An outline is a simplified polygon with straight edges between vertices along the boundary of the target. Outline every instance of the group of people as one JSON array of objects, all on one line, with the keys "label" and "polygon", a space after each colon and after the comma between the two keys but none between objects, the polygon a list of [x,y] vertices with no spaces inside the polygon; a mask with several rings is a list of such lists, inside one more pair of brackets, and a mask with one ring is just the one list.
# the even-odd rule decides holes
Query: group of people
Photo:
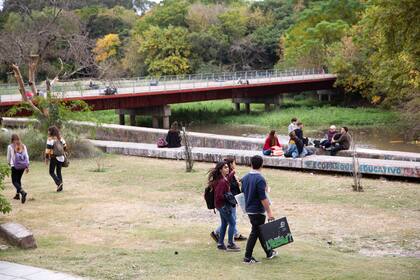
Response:
[{"label": "group of people", "polygon": [[[277,252],[267,248],[260,233],[259,226],[264,224],[267,217],[269,221],[274,220],[268,196],[269,189],[265,180],[261,173],[263,162],[263,157],[256,155],[251,158],[251,166],[252,170],[239,180],[235,171],[236,166],[235,159],[229,158],[217,163],[208,173],[208,188],[212,190],[214,197],[214,205],[220,216],[220,226],[209,234],[217,243],[217,249],[230,252],[240,252],[240,247],[236,245],[235,241],[243,241],[247,240],[245,254],[243,262],[247,264],[251,264],[259,262],[253,256],[253,251],[257,240],[259,239],[267,258],[271,259],[277,256]],[[251,232],[248,238],[239,233],[237,226],[237,204],[235,196],[241,193],[243,192],[245,203],[245,210],[248,216],[251,226]],[[227,231],[227,247],[224,241]]]},{"label": "group of people", "polygon": [[[303,123],[296,118],[292,118],[288,128],[289,141],[287,146],[283,148],[276,134],[275,130],[271,130],[265,141],[263,148],[263,155],[270,156],[282,156],[295,158],[308,156],[314,153],[306,147],[310,144],[308,137],[304,137],[303,130]],[[325,150],[330,151],[330,155],[334,156],[341,150],[348,150],[351,145],[352,139],[347,127],[342,127],[340,132],[336,132],[336,128],[333,124],[329,129],[323,140],[315,140],[314,143],[316,148],[321,148]]]},{"label": "group of people", "polygon": [[[22,186],[22,180],[23,174],[29,172],[30,162],[28,150],[26,146],[17,134],[12,134],[10,143],[7,148],[7,162],[11,169],[11,175],[12,183],[16,190],[16,194],[13,199],[20,200],[22,204],[26,202],[27,193]],[[66,143],[63,137],[61,137],[59,129],[55,126],[48,127],[48,135],[46,143],[45,156],[45,161],[48,166],[49,163],[49,173],[57,187],[56,191],[60,193],[63,189],[63,185],[62,168],[66,161]]]}]

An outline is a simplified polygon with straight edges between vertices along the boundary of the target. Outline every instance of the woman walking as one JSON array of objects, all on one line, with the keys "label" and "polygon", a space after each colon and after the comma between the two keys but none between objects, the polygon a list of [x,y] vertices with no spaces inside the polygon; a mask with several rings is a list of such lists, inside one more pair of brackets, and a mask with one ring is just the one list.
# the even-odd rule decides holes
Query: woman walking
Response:
[{"label": "woman walking", "polygon": [[66,159],[65,156],[66,147],[66,143],[64,139],[60,135],[59,129],[55,126],[48,127],[48,136],[46,145],[45,160],[47,165],[49,159],[49,174],[53,179],[57,187],[57,192],[61,192],[63,189],[63,182],[61,170]]},{"label": "woman walking", "polygon": [[[220,215],[221,221],[221,226],[220,233],[218,241],[217,248],[221,250],[235,251],[239,251],[240,249],[234,242],[234,233],[236,225],[236,221],[234,216],[234,212],[232,209],[233,205],[229,195],[232,196],[230,189],[228,176],[229,174],[229,167],[227,163],[223,161],[216,164],[215,168],[210,171],[208,177],[208,186],[214,190],[215,199],[215,206],[218,211]],[[228,245],[227,248],[224,244],[224,239],[228,225],[229,225],[228,236]]]},{"label": "woman walking", "polygon": [[7,149],[7,159],[8,163],[11,168],[11,173],[12,183],[16,189],[16,194],[14,199],[19,200],[24,204],[26,200],[27,193],[23,190],[21,180],[24,172],[29,173],[29,157],[26,146],[21,142],[20,137],[16,134],[11,135],[11,143]]},{"label": "woman walking", "polygon": [[[233,158],[227,158],[223,161],[228,164],[229,170],[229,174],[227,177],[229,182],[230,190],[233,196],[235,196],[241,193],[240,184],[239,180],[236,176],[236,160]],[[246,237],[239,233],[239,232],[236,225],[237,225],[236,220],[237,222],[237,215],[236,213],[237,209],[236,205],[232,207],[233,215],[233,216],[235,220],[234,241],[243,241],[247,240],[247,237]],[[218,243],[221,230],[221,226],[219,226],[216,230],[211,232],[210,235],[213,239],[216,243],[217,241]]]}]

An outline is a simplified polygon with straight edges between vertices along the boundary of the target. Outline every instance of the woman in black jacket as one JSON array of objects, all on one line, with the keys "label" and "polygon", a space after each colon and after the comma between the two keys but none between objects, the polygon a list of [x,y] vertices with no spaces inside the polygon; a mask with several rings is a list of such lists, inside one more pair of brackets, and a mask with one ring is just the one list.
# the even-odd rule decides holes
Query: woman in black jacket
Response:
[{"label": "woman in black jacket", "polygon": [[167,134],[166,139],[168,149],[169,148],[174,148],[181,147],[181,137],[180,132],[178,127],[178,123],[176,121],[174,122],[173,122],[170,129]]}]

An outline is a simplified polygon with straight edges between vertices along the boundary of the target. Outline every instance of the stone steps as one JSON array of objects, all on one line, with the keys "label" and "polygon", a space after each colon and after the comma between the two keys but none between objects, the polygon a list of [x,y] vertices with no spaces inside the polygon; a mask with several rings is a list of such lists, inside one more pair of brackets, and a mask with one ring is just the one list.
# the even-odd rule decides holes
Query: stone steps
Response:
[{"label": "stone steps", "polygon": [[[351,157],[312,155],[307,157],[295,159],[289,158],[264,156],[264,166],[280,168],[288,168],[306,170],[318,170],[330,172],[352,173],[352,159]],[[96,146],[109,153],[146,157],[172,159],[183,160],[185,157],[183,147],[179,148],[157,148],[155,144],[94,140],[89,140]],[[360,173],[364,174],[413,178],[420,178],[420,163],[411,161],[386,160],[365,158],[359,158]],[[234,156],[238,164],[249,165],[251,157],[255,155],[262,155],[260,151],[229,149],[213,148],[201,147],[192,147],[192,153],[193,159],[197,161],[210,162],[216,162],[230,156]]]}]

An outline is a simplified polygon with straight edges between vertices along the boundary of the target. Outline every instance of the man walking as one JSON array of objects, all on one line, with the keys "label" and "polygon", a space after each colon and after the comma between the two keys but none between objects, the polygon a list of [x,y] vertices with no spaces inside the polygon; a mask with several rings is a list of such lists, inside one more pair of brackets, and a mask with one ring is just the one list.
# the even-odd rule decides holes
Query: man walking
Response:
[{"label": "man walking", "polygon": [[264,224],[266,219],[266,212],[269,220],[270,221],[274,220],[273,214],[270,206],[270,202],[266,194],[267,188],[266,182],[264,178],[261,174],[261,171],[263,163],[263,157],[256,155],[251,158],[251,164],[252,170],[242,178],[242,190],[244,194],[246,211],[249,217],[252,228],[247,242],[244,263],[249,264],[257,263],[258,261],[252,257],[253,250],[258,238],[264,250],[268,259],[271,259],[277,256],[277,251],[267,249],[260,233],[259,226]]}]

